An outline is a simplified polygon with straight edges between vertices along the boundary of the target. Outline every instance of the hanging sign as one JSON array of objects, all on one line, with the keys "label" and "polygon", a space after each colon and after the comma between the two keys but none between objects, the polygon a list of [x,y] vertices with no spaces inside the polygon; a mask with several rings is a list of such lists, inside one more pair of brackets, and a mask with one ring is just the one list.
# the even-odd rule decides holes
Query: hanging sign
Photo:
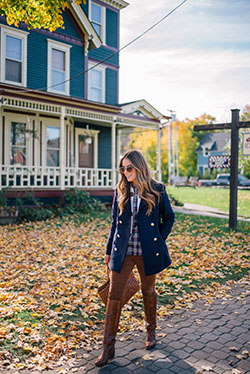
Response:
[{"label": "hanging sign", "polygon": [[209,168],[211,169],[216,168],[214,169],[230,168],[231,162],[231,156],[229,155],[221,155],[219,156],[210,156],[209,159]]},{"label": "hanging sign", "polygon": [[246,156],[250,156],[250,133],[243,133],[242,144],[242,155]]}]

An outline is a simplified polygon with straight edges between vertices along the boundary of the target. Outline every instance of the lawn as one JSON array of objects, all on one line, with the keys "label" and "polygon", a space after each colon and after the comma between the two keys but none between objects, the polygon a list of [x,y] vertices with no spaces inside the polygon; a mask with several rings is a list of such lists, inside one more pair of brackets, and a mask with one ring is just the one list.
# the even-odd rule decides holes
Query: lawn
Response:
[{"label": "lawn", "polygon": [[[225,188],[201,187],[202,188],[180,187],[176,187],[168,186],[167,190],[174,198],[183,203],[191,203],[203,205],[216,208],[224,212],[229,212],[229,189]],[[238,190],[238,215],[246,217],[250,217],[250,190]]]},{"label": "lawn", "polygon": [[[0,249],[1,253],[0,266],[0,362],[5,362],[5,369],[35,368],[39,370],[52,369],[61,356],[71,358],[79,347],[84,348],[86,355],[101,344],[102,330],[105,309],[97,294],[97,287],[106,279],[106,271],[103,260],[104,252],[110,225],[110,210],[95,217],[72,217],[36,223],[30,223],[0,227]],[[177,214],[173,230],[167,241],[173,262],[171,266],[157,276],[157,290],[159,297],[158,315],[162,318],[166,318],[182,307],[193,311],[193,300],[204,298],[209,304],[217,297],[227,297],[227,292],[233,282],[242,278],[247,279],[248,269],[250,224],[239,222],[238,233],[229,232],[227,220]],[[118,339],[124,339],[122,333],[128,330],[132,332],[142,328],[143,322],[142,296],[140,292],[123,308]]]}]

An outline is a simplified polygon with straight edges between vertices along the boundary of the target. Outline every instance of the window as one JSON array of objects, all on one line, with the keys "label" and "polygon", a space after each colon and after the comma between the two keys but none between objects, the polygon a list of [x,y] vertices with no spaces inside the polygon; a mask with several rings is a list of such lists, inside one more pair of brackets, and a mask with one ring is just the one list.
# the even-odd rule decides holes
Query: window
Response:
[{"label": "window", "polygon": [[59,166],[60,145],[60,128],[58,127],[51,126],[47,126],[46,131],[46,144],[47,148],[46,151],[46,165],[49,166],[55,166],[53,167]]},{"label": "window", "polygon": [[11,122],[11,126],[10,141],[11,145],[10,150],[10,161],[11,165],[18,164],[22,165],[26,165],[26,135],[25,137],[26,123]]},{"label": "window", "polygon": [[210,154],[209,149],[211,148],[207,147],[204,147],[203,149],[203,153],[205,157],[208,157]]},{"label": "window", "polygon": [[58,93],[65,94],[69,95],[69,82],[67,82],[70,76],[69,74],[70,66],[70,50],[71,46],[61,43],[56,42],[54,41],[48,40],[48,91]]},{"label": "window", "polygon": [[[99,66],[89,71],[88,88],[88,99],[92,101],[100,102],[104,103],[105,101],[105,67]],[[89,67],[93,66],[90,63]]]},{"label": "window", "polygon": [[105,12],[105,8],[91,1],[89,3],[89,11],[91,23],[95,30],[97,34],[101,39],[104,44],[105,42],[105,25],[106,21]]},{"label": "window", "polygon": [[10,83],[22,86],[26,86],[27,76],[27,37],[28,33],[18,30],[18,31],[5,26],[1,26],[1,56],[3,56],[1,63],[1,81]]}]

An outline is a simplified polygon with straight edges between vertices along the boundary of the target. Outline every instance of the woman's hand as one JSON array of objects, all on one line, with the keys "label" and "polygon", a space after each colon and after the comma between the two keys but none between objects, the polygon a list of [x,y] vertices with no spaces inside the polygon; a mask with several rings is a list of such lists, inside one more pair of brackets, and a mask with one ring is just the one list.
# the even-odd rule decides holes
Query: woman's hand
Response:
[{"label": "woman's hand", "polygon": [[104,260],[107,265],[108,265],[110,261],[110,257],[112,256],[108,255],[105,255]]}]

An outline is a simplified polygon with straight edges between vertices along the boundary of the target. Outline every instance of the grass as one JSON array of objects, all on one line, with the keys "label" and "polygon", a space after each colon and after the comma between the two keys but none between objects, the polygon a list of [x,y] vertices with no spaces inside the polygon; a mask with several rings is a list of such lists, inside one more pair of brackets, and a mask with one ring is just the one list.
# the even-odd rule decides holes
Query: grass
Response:
[{"label": "grass", "polygon": [[[225,212],[229,212],[229,189],[225,188],[201,187],[203,188],[179,187],[174,187],[170,186],[166,188],[168,191],[174,198],[183,203],[190,203],[208,206],[210,207],[217,208],[221,211]],[[250,217],[250,190],[238,190],[238,216]]]}]

